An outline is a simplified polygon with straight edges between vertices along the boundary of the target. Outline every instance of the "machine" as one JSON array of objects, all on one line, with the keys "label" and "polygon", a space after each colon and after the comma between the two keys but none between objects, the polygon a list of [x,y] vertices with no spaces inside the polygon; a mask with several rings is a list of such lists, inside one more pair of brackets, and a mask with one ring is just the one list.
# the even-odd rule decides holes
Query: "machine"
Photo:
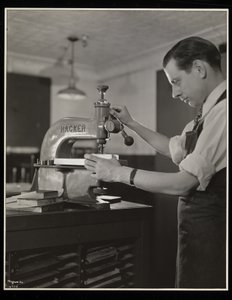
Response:
[{"label": "machine", "polygon": [[[109,87],[105,85],[97,86],[101,98],[94,103],[95,111],[94,118],[90,119],[78,117],[68,117],[61,119],[52,125],[47,132],[43,140],[41,148],[40,159],[35,165],[36,169],[36,173],[33,180],[32,189],[59,190],[64,189],[63,197],[69,199],[73,199],[87,195],[93,198],[97,195],[106,193],[101,181],[94,180],[91,176],[90,172],[85,169],[84,165],[80,166],[70,164],[68,162],[76,158],[83,159],[85,153],[91,153],[104,154],[104,146],[109,138],[111,133],[121,133],[124,139],[124,143],[129,146],[133,144],[133,138],[127,135],[121,122],[110,114],[110,104],[105,98],[105,93]],[[55,162],[64,159],[67,163],[58,164]]]}]

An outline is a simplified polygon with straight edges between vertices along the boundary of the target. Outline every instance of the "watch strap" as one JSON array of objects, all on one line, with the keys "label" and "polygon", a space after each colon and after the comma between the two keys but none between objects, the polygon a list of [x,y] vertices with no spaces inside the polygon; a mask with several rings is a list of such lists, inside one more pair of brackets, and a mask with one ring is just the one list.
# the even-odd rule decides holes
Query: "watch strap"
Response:
[{"label": "watch strap", "polygon": [[137,169],[133,169],[130,174],[130,184],[131,186],[135,186],[134,181],[135,176],[137,171]]}]

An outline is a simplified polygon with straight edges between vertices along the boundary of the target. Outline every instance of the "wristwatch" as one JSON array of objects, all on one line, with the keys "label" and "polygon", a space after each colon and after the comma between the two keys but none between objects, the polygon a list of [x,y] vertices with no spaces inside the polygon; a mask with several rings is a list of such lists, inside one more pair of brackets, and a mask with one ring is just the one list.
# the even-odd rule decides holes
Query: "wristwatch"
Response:
[{"label": "wristwatch", "polygon": [[133,169],[130,174],[130,184],[131,186],[135,186],[134,181],[135,176],[137,171],[137,169]]}]

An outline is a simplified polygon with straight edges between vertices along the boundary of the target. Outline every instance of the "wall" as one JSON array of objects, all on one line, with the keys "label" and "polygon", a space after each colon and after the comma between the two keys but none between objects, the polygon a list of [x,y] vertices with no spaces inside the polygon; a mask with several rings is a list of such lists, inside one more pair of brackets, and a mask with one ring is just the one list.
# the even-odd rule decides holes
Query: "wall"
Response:
[{"label": "wall", "polygon": [[[57,95],[57,91],[66,86],[68,79],[64,79],[62,84],[56,77],[51,88],[51,109],[50,124],[63,117],[68,116],[76,116],[89,117],[93,116],[94,110],[93,104],[98,98],[98,92],[96,88],[99,82],[109,85],[109,89],[106,94],[106,98],[113,104],[125,104],[135,119],[151,129],[156,129],[156,71],[162,69],[162,62],[163,54],[170,48],[170,44],[163,45],[159,45],[156,51],[141,57],[123,64],[118,64],[110,69],[104,69],[99,72],[82,68],[82,66],[77,66],[77,73],[80,79],[77,86],[86,92],[87,96],[86,100],[78,102],[68,102],[58,99]],[[41,75],[44,69],[48,67],[48,63],[34,58],[26,57],[22,55],[8,54],[7,70],[11,72],[35,75]],[[128,133],[136,138],[135,143],[132,147],[128,147],[124,146],[121,135],[112,135],[112,139],[107,146],[106,151],[111,152],[116,152],[120,154],[137,154],[152,155],[156,153],[150,146],[146,145],[137,137],[127,129]],[[213,42],[219,44],[223,42],[220,33],[210,29],[200,36],[208,38]]]},{"label": "wall", "polygon": [[69,100],[67,104],[67,100],[59,99],[57,95],[58,91],[64,88],[66,85],[53,85],[51,92],[51,124],[60,119],[64,117],[85,117],[89,118],[93,117],[94,112],[94,108],[93,103],[97,100],[98,96],[98,92],[96,89],[97,84],[95,80],[91,78],[89,79],[84,79],[80,81],[77,85],[79,89],[85,91],[86,95],[86,99],[78,101]]},{"label": "wall", "polygon": [[86,100],[78,102],[72,101],[67,101],[59,99],[57,95],[58,91],[68,86],[68,81],[70,72],[62,68],[58,68],[54,66],[54,62],[41,60],[35,57],[30,57],[22,55],[9,53],[7,59],[7,71],[13,73],[32,75],[48,77],[50,77],[52,81],[51,86],[50,111],[50,125],[59,119],[65,117],[71,116],[92,117],[93,113],[93,107],[92,105],[96,100],[98,96],[98,93],[96,89],[97,83],[97,75],[91,70],[83,68],[76,67],[76,72],[79,78],[77,85],[78,88],[86,92],[87,98]]},{"label": "wall", "polygon": [[[99,94],[97,90],[97,85],[100,83],[108,85],[109,87],[105,97],[112,105],[117,104],[121,105],[123,104],[127,106],[133,117],[146,126],[155,130],[156,123],[155,114],[156,116],[155,85],[155,78],[156,74],[154,68],[149,67],[121,74],[104,79],[102,77],[98,78],[90,73],[83,79],[78,82],[78,87],[86,92],[87,98],[78,102],[74,101],[69,101],[67,106],[67,101],[62,100],[57,97],[57,91],[65,86],[54,84],[52,85],[51,98],[51,124],[62,117],[69,116],[92,117],[94,113],[94,104],[99,98]],[[133,136],[135,140],[134,146],[129,147],[125,146],[121,134],[111,135],[111,140],[106,144],[105,152],[123,154],[142,154],[144,155],[155,154],[155,151],[149,146],[145,144],[132,132],[128,129],[126,129],[127,133]],[[81,76],[81,71],[78,72]],[[119,72],[124,70],[118,70]]]},{"label": "wall", "polygon": [[[107,96],[107,98],[112,105],[126,105],[132,117],[144,125],[154,130],[155,128],[156,103],[155,98],[155,73],[153,68],[141,70],[127,74],[104,81],[110,87]],[[155,154],[155,151],[150,146],[146,144],[133,132],[125,127],[125,131],[134,138],[134,144],[129,147],[124,144],[122,136],[117,134],[117,135],[112,134],[111,138],[106,147],[106,151],[119,153],[120,154],[141,154],[146,155],[151,154]]]}]

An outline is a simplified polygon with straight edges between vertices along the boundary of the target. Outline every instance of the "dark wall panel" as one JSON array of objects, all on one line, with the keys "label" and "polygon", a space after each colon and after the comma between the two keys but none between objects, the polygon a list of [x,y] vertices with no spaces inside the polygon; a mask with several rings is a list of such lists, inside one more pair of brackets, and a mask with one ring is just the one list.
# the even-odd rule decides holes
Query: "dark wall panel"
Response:
[{"label": "dark wall panel", "polygon": [[7,76],[6,113],[6,146],[36,146],[40,148],[43,137],[50,125],[50,88],[51,80],[47,78],[25,75],[12,73],[8,73]]},{"label": "dark wall panel", "polygon": [[[171,288],[175,286],[175,271],[177,242],[177,207],[178,197],[169,195],[157,194],[155,195],[154,236],[154,253],[153,264],[154,276],[153,281],[155,287],[166,288]],[[184,127],[188,122],[194,118],[195,110],[179,100],[173,99],[172,94],[171,86],[167,79],[163,70],[159,70],[157,74],[157,131],[169,137],[181,134]],[[177,172],[178,168],[170,159],[157,153],[155,161],[156,171],[163,172]]]},{"label": "dark wall panel", "polygon": [[[179,100],[172,98],[172,91],[170,83],[169,83],[163,70],[157,71],[157,131],[169,137],[181,134],[184,127],[187,123],[193,119],[196,112],[197,111]],[[158,154],[156,161],[156,167],[159,171],[170,172],[178,170],[178,168],[172,162],[169,158],[164,157]]]}]

